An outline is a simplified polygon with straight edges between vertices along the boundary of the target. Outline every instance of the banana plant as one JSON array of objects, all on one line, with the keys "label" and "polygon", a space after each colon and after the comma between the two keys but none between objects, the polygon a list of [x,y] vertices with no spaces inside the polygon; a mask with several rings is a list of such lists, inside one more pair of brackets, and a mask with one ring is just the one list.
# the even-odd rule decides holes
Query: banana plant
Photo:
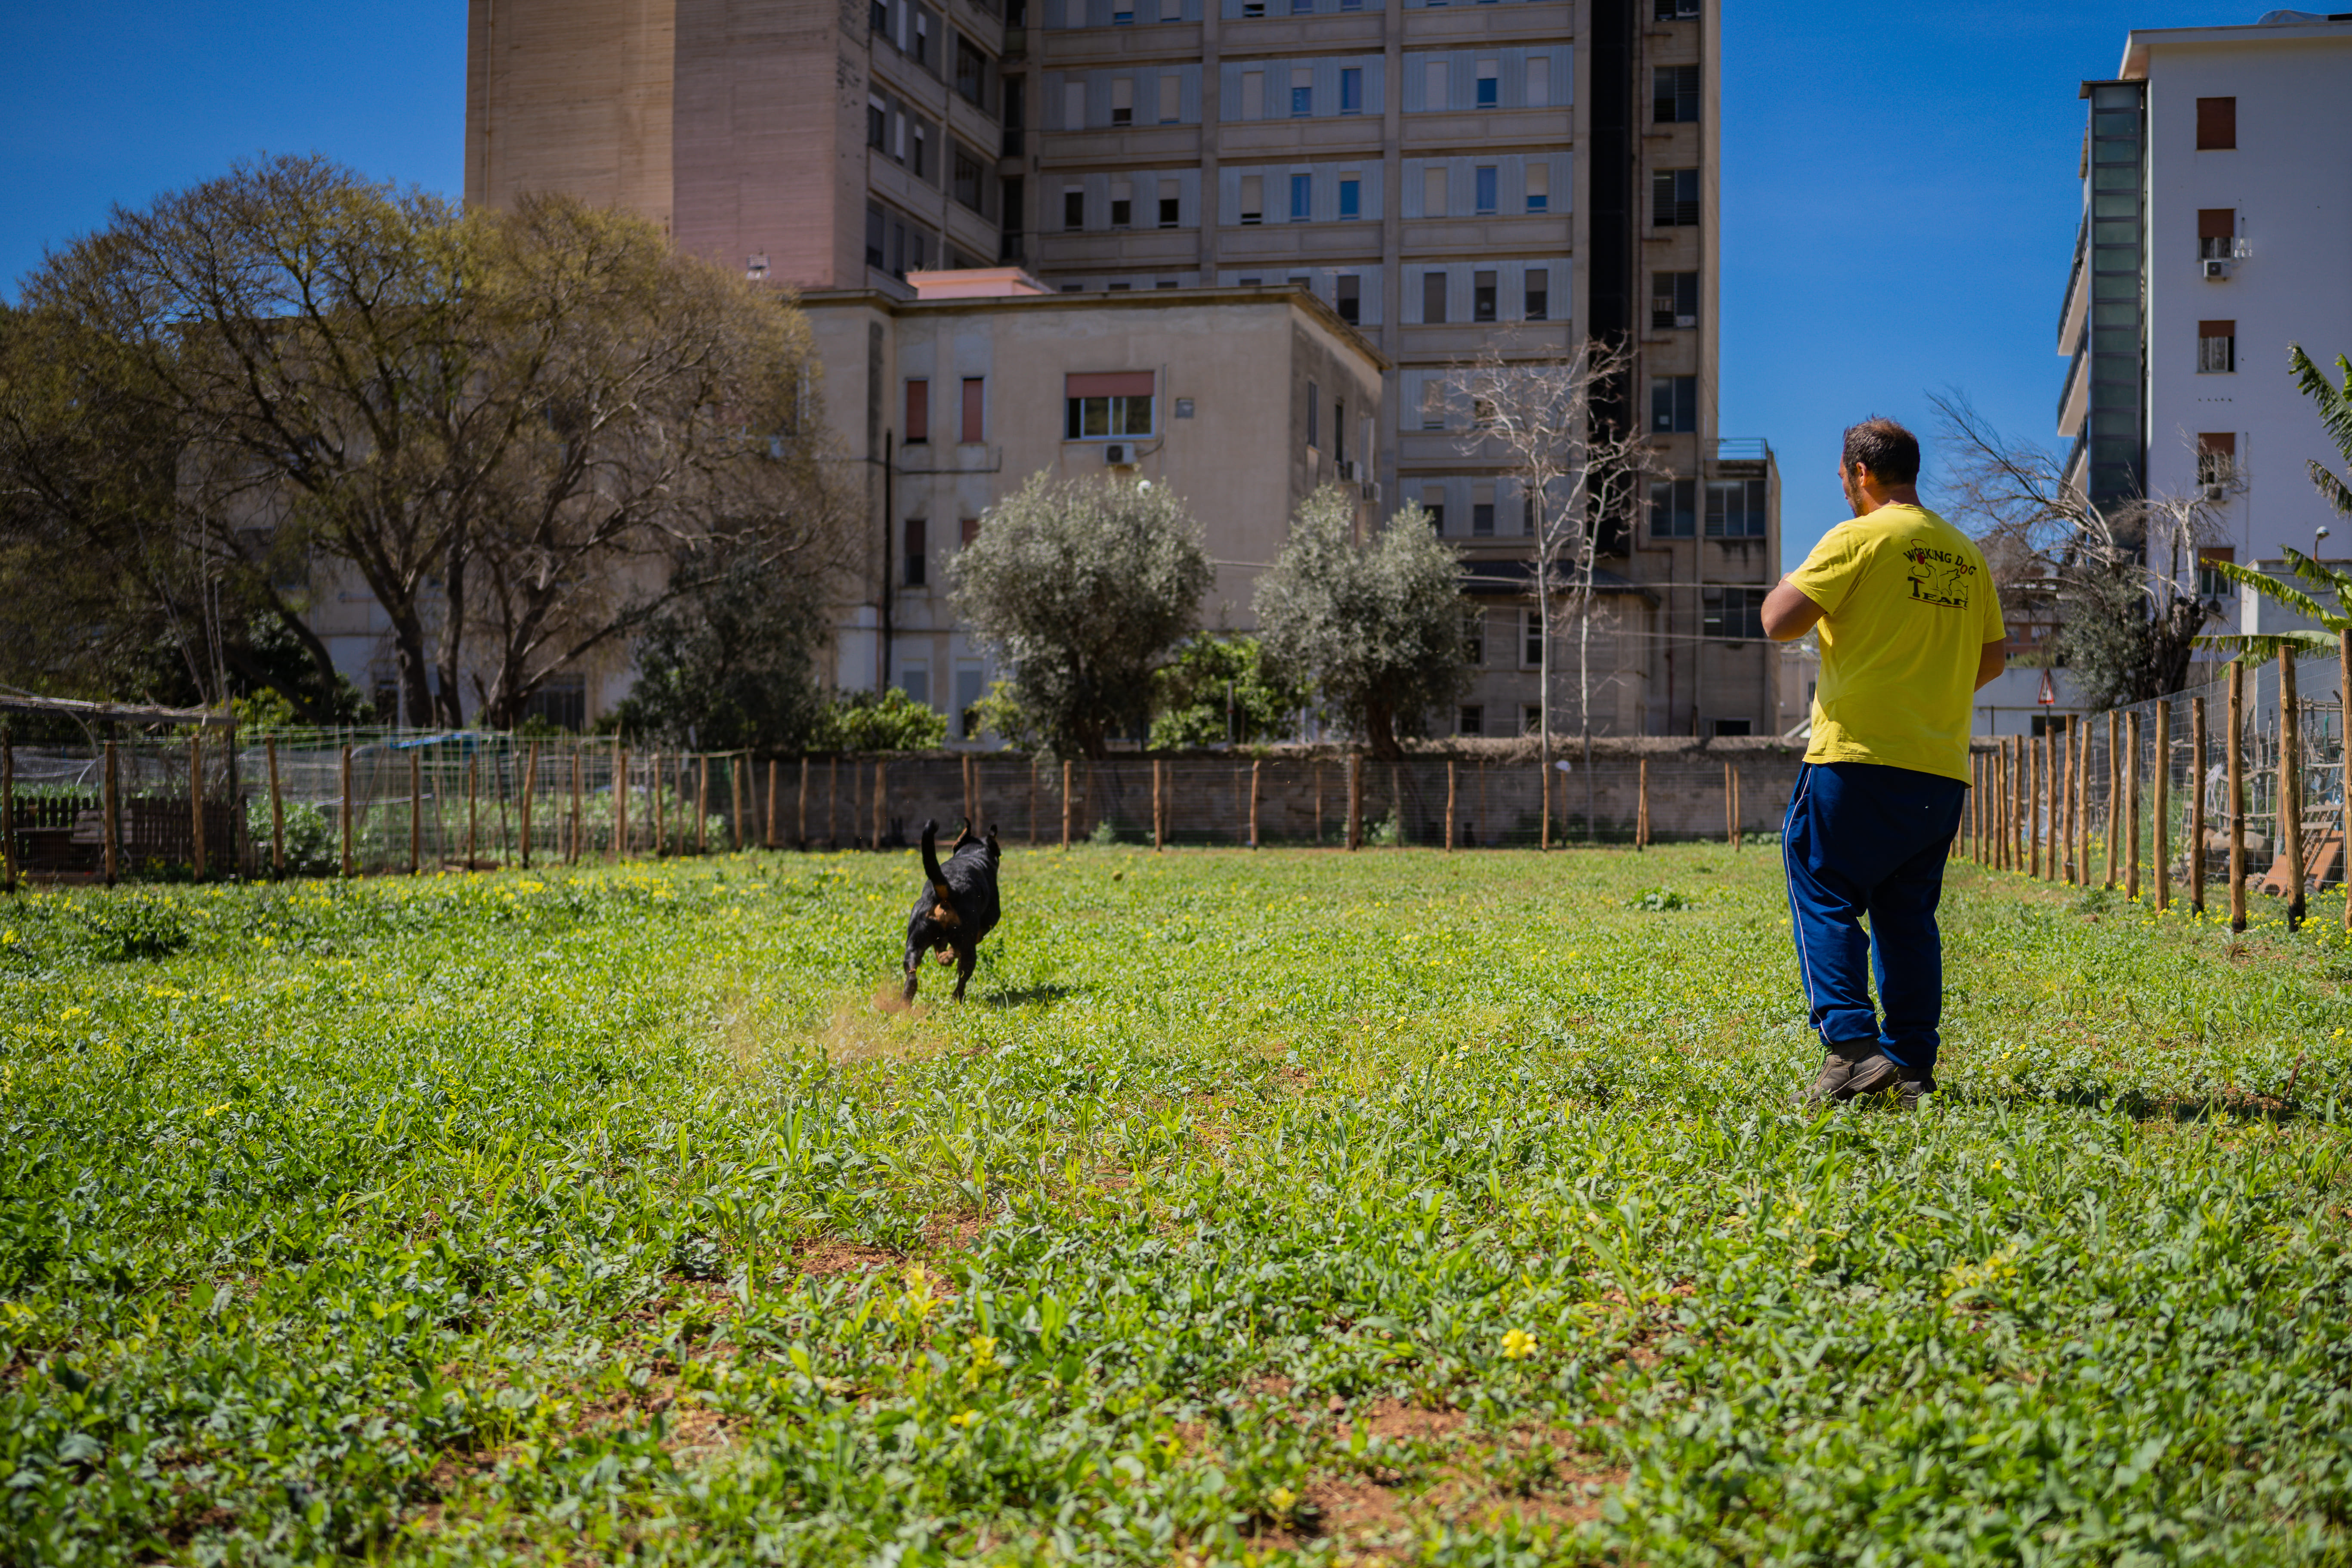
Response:
[{"label": "banana plant", "polygon": [[2289,547],[2282,547],[2284,557],[2294,575],[2330,594],[2337,606],[2331,611],[2310,595],[2277,578],[2233,562],[2206,562],[2203,565],[2319,624],[2319,628],[2265,634],[2226,634],[2201,636],[2195,640],[2198,647],[2223,653],[2242,661],[2268,658],[2281,653],[2313,654],[2344,650],[2352,633],[2352,573],[2320,562]]}]

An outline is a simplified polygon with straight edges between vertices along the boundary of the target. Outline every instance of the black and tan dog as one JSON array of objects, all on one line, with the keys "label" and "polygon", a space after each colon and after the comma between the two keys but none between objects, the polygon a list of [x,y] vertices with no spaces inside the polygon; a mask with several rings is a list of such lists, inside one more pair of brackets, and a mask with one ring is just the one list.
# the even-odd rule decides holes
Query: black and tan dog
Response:
[{"label": "black and tan dog", "polygon": [[1002,851],[992,829],[983,839],[973,837],[966,822],[942,864],[936,854],[936,823],[927,820],[921,833],[921,850],[927,883],[909,917],[906,947],[904,999],[910,1004],[916,997],[920,962],[927,952],[935,952],[943,964],[952,956],[959,971],[953,996],[961,1001],[975,965],[978,945],[1001,918],[997,871]]}]

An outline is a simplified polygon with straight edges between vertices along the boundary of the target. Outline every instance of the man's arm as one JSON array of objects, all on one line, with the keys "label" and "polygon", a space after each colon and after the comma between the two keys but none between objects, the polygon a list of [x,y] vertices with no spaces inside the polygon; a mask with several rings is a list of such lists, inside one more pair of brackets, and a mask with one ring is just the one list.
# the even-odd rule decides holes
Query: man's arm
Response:
[{"label": "man's arm", "polygon": [[1974,689],[1980,689],[2003,672],[2005,666],[2005,639],[1985,643],[1980,647],[1979,661]]},{"label": "man's arm", "polygon": [[1775,641],[1791,641],[1805,636],[1824,615],[1823,609],[1784,577],[1768,595],[1761,609],[1761,623],[1767,637]]}]

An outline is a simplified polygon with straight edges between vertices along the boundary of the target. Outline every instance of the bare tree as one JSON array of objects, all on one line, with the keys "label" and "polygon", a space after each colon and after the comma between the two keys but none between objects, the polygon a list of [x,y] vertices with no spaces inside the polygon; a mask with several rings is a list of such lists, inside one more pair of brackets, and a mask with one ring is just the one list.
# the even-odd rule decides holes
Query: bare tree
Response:
[{"label": "bare tree", "polygon": [[2096,503],[2065,479],[2063,458],[2043,447],[2006,438],[1959,394],[1930,396],[1953,448],[1954,511],[1973,523],[2006,600],[2054,599],[2065,608],[2057,644],[2089,702],[2100,708],[2168,694],[2184,687],[2197,638],[2210,612],[2197,592],[2198,546],[2222,536],[2219,509],[2244,489],[2242,476],[2228,459],[2200,454],[2197,484],[2187,493]]},{"label": "bare tree", "polygon": [[1576,629],[1577,716],[1588,782],[1591,778],[1591,647],[1598,602],[1596,565],[1601,546],[1616,529],[1631,529],[1645,482],[1662,468],[1654,449],[1641,432],[1613,427],[1595,416],[1595,398],[1606,384],[1631,374],[1631,356],[1623,347],[1585,341],[1567,358],[1550,350],[1521,357],[1508,342],[1492,342],[1476,358],[1452,365],[1442,385],[1465,423],[1458,443],[1466,458],[1502,461],[1520,489],[1534,548],[1530,591],[1539,615],[1539,752],[1548,768],[1552,755],[1554,647],[1563,619]]}]

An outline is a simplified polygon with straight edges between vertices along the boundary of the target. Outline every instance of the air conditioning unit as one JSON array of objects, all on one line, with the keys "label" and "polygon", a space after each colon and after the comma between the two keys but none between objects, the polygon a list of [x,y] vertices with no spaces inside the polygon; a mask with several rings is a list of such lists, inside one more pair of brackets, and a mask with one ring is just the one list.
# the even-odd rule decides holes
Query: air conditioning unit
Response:
[{"label": "air conditioning unit", "polygon": [[1138,458],[1136,444],[1126,442],[1112,442],[1103,447],[1107,466],[1122,468],[1137,466]]},{"label": "air conditioning unit", "polygon": [[1361,481],[1362,474],[1361,466],[1356,459],[1347,459],[1339,463],[1339,477],[1343,482],[1357,483]]},{"label": "air conditioning unit", "polygon": [[2208,258],[2202,261],[2203,277],[2208,280],[2226,280],[2230,276],[2231,264],[2230,260],[2219,258]]}]

